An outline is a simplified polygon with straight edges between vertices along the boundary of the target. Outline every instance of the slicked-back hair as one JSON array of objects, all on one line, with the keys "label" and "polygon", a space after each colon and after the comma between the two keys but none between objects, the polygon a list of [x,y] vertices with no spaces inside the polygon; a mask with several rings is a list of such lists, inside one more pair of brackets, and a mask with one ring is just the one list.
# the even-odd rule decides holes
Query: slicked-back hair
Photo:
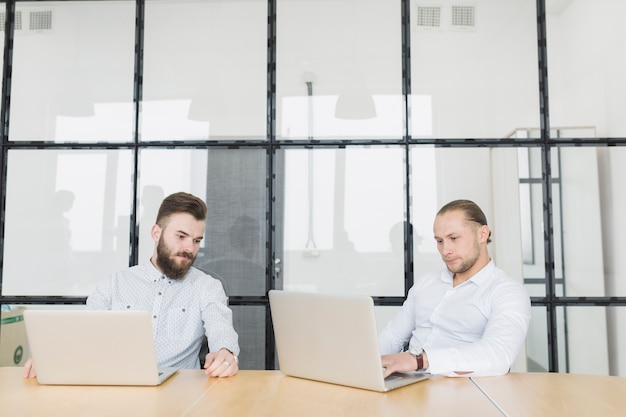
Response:
[{"label": "slicked-back hair", "polygon": [[[457,210],[463,211],[466,219],[468,222],[472,222],[482,226],[488,226],[487,220],[485,214],[479,206],[471,200],[460,199],[458,200],[454,200],[446,204],[438,211],[437,216],[449,212]],[[487,242],[487,243],[491,243],[491,230]]]},{"label": "slicked-back hair", "polygon": [[165,227],[168,219],[172,214],[179,213],[187,213],[193,216],[197,220],[202,221],[206,220],[207,214],[207,206],[203,200],[191,194],[183,192],[177,192],[166,197],[161,204],[157,215],[156,222],[161,228]]}]

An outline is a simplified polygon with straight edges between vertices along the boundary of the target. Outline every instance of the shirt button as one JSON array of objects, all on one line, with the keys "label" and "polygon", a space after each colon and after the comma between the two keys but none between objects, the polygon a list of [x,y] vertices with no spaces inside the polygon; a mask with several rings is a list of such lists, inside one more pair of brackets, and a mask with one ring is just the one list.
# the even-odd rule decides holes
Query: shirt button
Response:
[{"label": "shirt button", "polygon": [[155,315],[153,315],[153,318],[155,319],[158,317]]},{"label": "shirt button", "polygon": [[159,292],[158,295],[161,296],[162,294],[162,292]]}]

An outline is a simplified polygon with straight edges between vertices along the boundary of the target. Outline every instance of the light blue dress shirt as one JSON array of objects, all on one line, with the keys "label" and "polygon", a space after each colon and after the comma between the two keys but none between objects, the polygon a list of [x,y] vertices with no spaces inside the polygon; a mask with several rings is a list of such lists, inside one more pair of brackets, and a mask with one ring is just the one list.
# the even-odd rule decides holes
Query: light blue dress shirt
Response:
[{"label": "light blue dress shirt", "polygon": [[232,312],[227,303],[228,301],[220,281],[193,267],[188,272],[182,280],[169,279],[157,270],[151,262],[111,274],[107,279],[98,283],[94,292],[87,298],[87,309],[102,310],[136,310],[151,312],[154,341],[158,365],[164,367],[172,366],[190,369],[199,369],[200,365],[198,354],[201,346],[203,334],[207,336],[210,352],[225,348],[239,356],[238,336],[233,327]]}]

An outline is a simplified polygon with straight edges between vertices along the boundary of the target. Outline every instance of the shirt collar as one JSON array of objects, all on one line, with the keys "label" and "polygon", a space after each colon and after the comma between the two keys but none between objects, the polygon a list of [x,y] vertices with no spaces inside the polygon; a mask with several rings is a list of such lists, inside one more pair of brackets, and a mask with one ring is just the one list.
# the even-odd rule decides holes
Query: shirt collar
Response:
[{"label": "shirt collar", "polygon": [[[493,259],[490,259],[489,263],[486,265],[469,279],[465,282],[471,282],[475,284],[480,286],[482,284],[491,276],[495,266]],[[453,278],[454,274],[446,268],[443,271],[441,278],[443,281],[451,285],[453,284]]]},{"label": "shirt collar", "polygon": [[495,265],[493,259],[490,259],[489,263],[486,265],[471,278],[467,281],[471,281],[480,286],[482,284],[491,276],[492,276]]},{"label": "shirt collar", "polygon": [[157,269],[152,263],[149,259],[149,261],[143,265],[144,269],[146,270],[146,274],[150,280],[156,280],[161,278],[161,277],[165,275]]}]

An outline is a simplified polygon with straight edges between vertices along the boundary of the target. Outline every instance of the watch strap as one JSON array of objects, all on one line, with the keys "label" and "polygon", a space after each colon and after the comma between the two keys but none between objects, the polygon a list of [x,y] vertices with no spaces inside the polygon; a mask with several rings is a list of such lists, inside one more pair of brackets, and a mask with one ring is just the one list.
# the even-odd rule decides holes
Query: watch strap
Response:
[{"label": "watch strap", "polygon": [[416,371],[419,371],[423,369],[424,368],[423,359],[423,353],[419,353],[421,354],[415,356],[417,363],[417,367]]},{"label": "watch strap", "polygon": [[419,348],[417,349],[412,349],[408,352],[415,357],[417,364],[416,372],[421,370],[424,369],[423,349]]}]

